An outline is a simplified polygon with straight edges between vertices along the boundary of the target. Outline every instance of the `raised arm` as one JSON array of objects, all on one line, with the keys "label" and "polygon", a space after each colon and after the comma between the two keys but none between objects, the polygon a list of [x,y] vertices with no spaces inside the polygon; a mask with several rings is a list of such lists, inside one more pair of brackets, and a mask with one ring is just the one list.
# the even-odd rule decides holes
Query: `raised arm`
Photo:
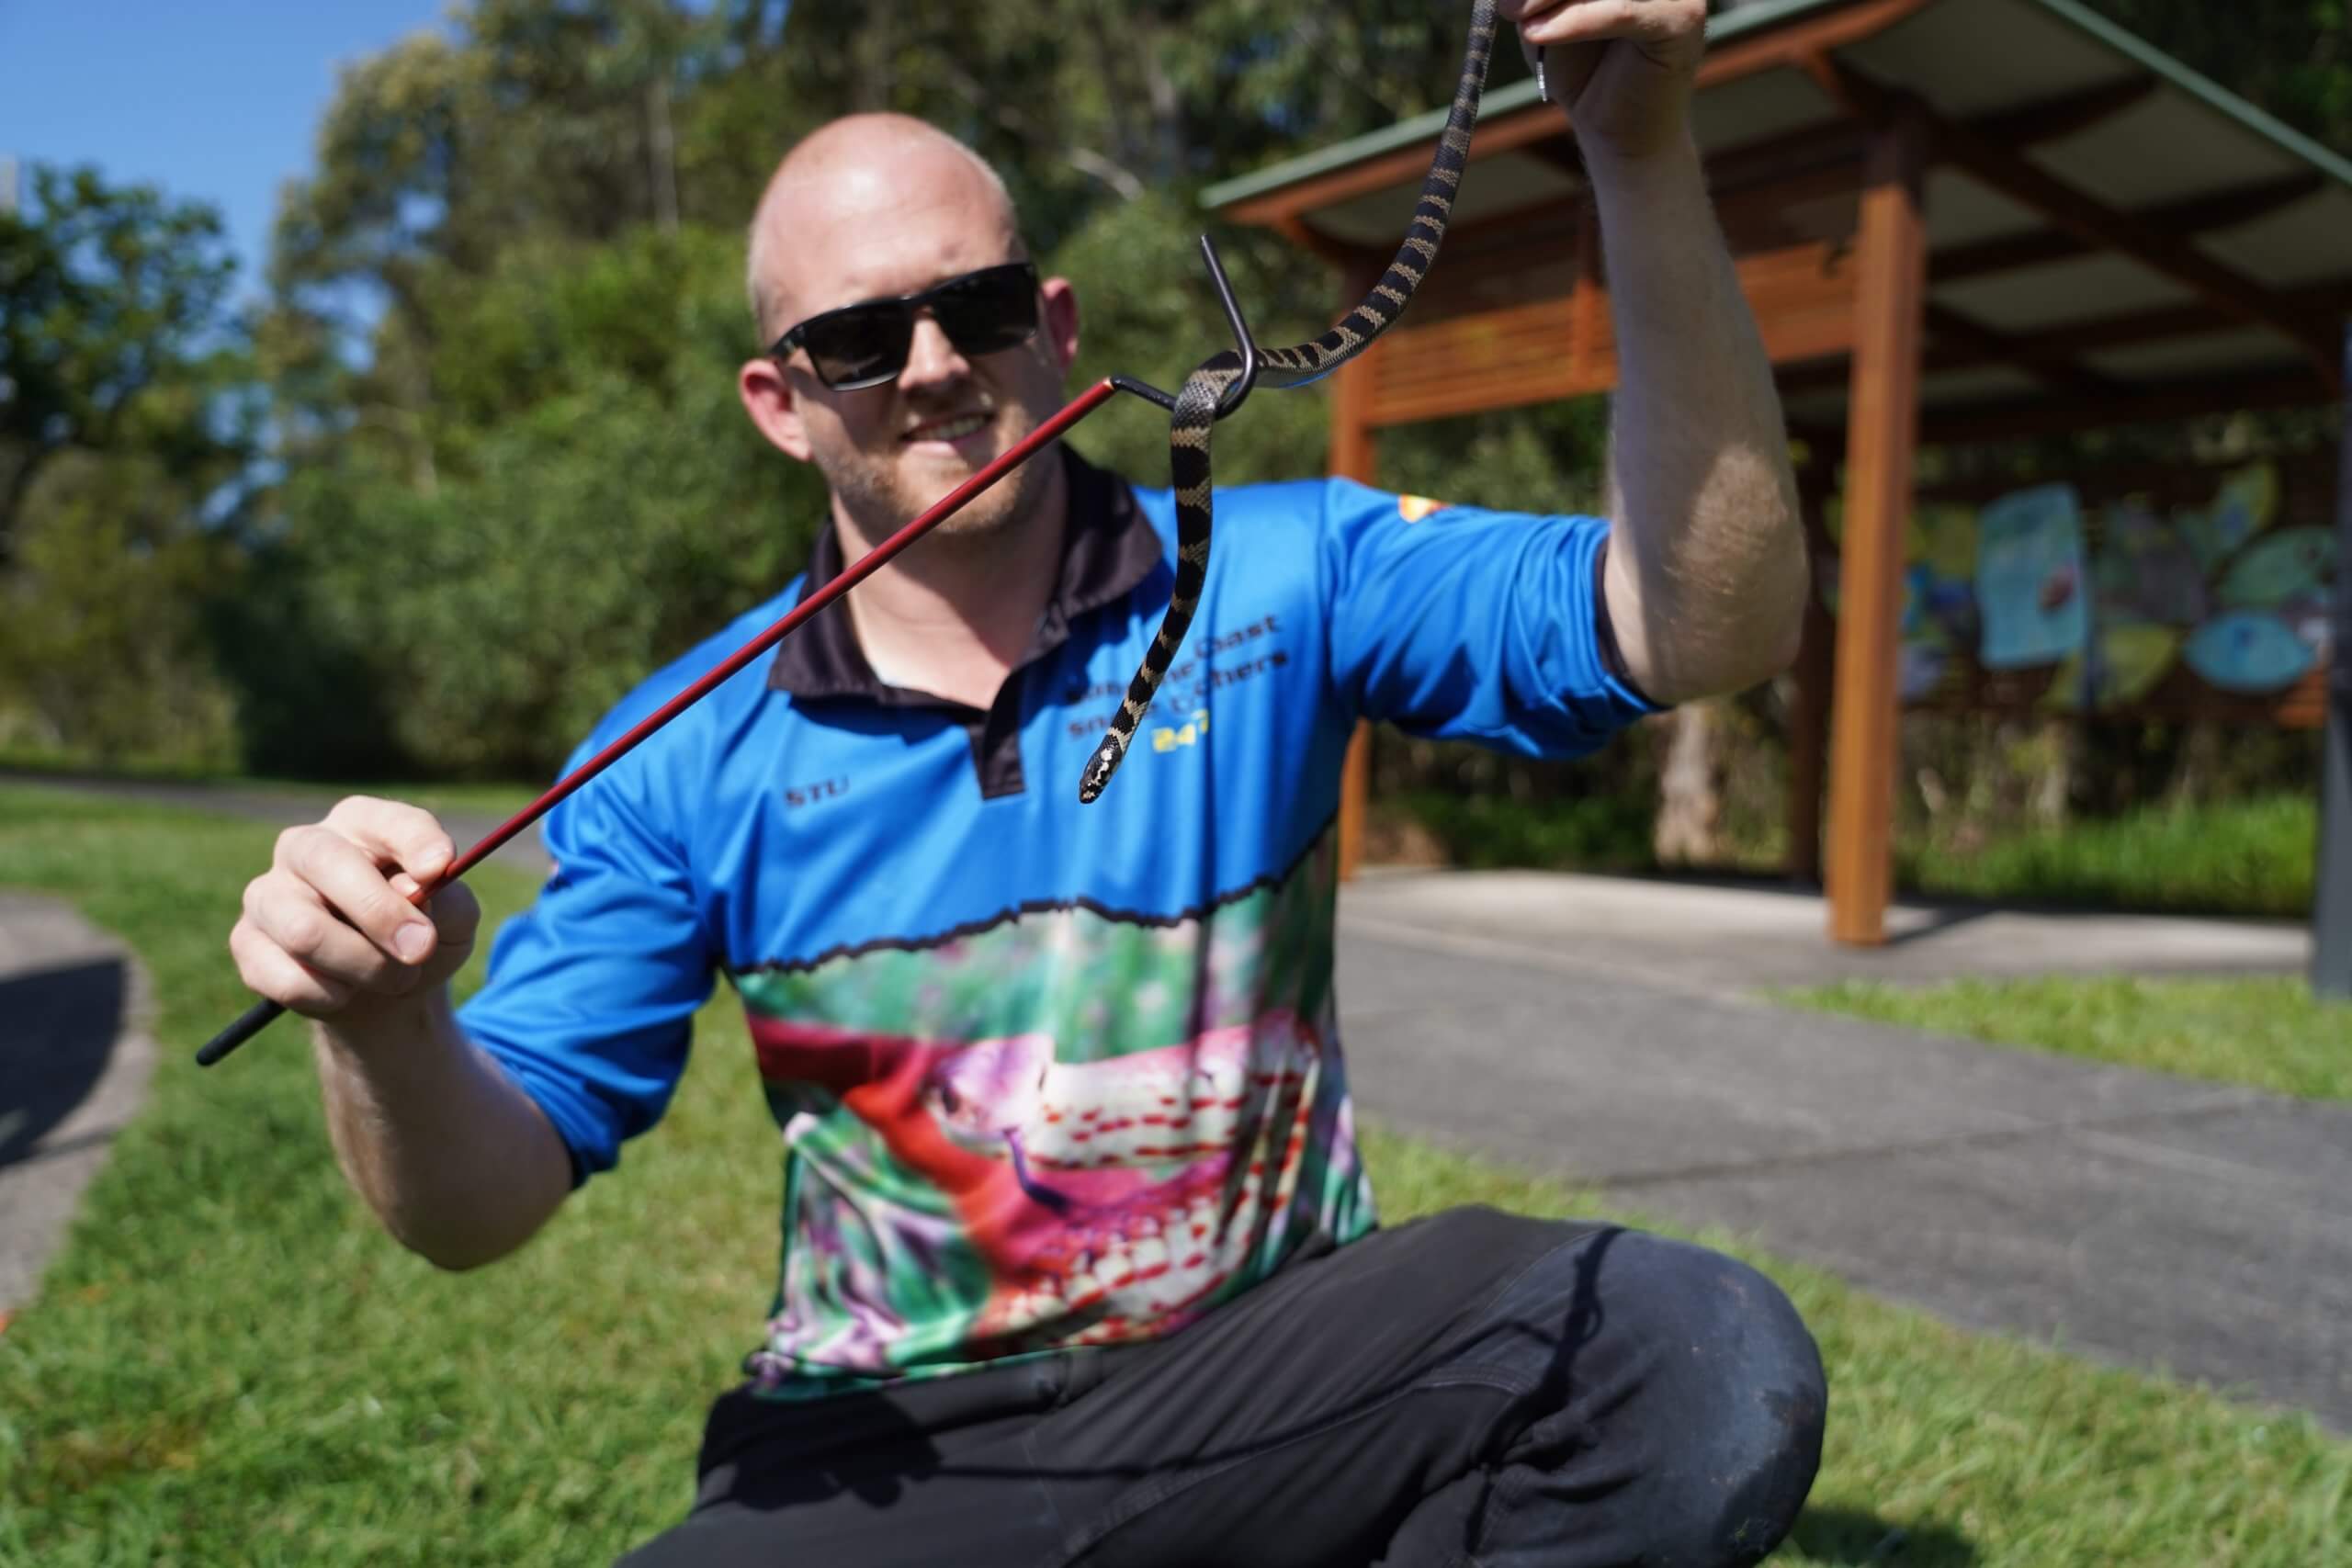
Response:
[{"label": "raised arm", "polygon": [[1501,0],[1501,13],[1518,21],[1526,45],[1545,47],[1547,86],[1574,125],[1598,206],[1619,362],[1607,510],[1614,524],[1603,591],[1628,671],[1645,694],[1668,704],[1744,689],[1780,672],[1796,655],[1808,570],[1785,425],[1771,372],[1706,190],[1689,110],[1706,24],[1703,0]]}]

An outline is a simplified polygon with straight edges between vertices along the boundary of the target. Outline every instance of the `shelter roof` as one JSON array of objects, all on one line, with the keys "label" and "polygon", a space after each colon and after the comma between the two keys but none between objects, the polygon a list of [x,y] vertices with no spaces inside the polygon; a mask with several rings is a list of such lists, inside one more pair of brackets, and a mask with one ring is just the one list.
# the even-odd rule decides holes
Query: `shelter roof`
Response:
[{"label": "shelter roof", "polygon": [[[2030,427],[2058,394],[2080,423],[2334,400],[2341,369],[2343,320],[2352,312],[2352,164],[2072,0],[1767,0],[1714,17],[1693,117],[1720,210],[1747,212],[1735,232],[1736,248],[1849,241],[1855,231],[1865,162],[1876,130],[1907,119],[1925,137],[1928,285],[1921,397],[1926,438],[1962,439]],[[1301,245],[1333,258],[1385,254],[1404,232],[1443,116],[1441,110],[1210,188],[1205,200],[1232,221],[1272,225]],[[1581,201],[1587,186],[1565,116],[1521,80],[1487,95],[1454,224],[1503,231]],[[1779,355],[1792,422],[1825,425],[1841,418],[1847,394],[1842,355]]]}]

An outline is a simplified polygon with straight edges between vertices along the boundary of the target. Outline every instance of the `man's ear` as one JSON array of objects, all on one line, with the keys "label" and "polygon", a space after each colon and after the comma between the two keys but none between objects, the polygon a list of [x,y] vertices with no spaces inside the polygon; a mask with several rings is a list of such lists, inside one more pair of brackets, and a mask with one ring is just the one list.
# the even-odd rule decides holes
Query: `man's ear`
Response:
[{"label": "man's ear", "polygon": [[1073,285],[1066,277],[1055,276],[1045,279],[1040,286],[1045,306],[1041,324],[1048,350],[1061,371],[1067,375],[1077,358],[1080,337],[1080,309]]},{"label": "man's ear", "polygon": [[739,394],[753,423],[772,445],[794,458],[805,462],[812,461],[813,450],[807,434],[789,373],[773,358],[763,357],[745,362],[739,369]]}]

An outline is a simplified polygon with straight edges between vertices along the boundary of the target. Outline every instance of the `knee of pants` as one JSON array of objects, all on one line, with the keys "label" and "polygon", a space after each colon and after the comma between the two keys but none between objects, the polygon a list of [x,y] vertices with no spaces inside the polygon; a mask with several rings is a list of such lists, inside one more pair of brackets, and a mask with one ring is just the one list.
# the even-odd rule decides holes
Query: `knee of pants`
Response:
[{"label": "knee of pants", "polygon": [[1792,1303],[1774,1281],[1745,1263],[1698,1247],[1643,1237],[1635,1272],[1645,1277],[1645,1304],[1657,1310],[1656,1369],[1666,1426],[1652,1429],[1652,1440],[1668,1446],[1663,1472],[1680,1477],[1690,1506],[1678,1511],[1694,1537],[1671,1562],[1748,1563],[1769,1553],[1793,1524],[1817,1472],[1826,1412],[1826,1380],[1815,1343]]}]

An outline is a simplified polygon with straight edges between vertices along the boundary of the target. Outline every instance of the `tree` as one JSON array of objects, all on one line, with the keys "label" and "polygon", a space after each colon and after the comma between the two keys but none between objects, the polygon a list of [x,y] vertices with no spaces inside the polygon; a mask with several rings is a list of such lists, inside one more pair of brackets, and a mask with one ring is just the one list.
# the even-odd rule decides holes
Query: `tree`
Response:
[{"label": "tree", "polygon": [[234,388],[239,364],[227,337],[226,302],[234,271],[216,210],[200,203],[169,201],[153,186],[109,186],[95,170],[33,166],[30,205],[19,214],[0,213],[0,567],[13,557],[23,507],[37,478],[63,453],[136,451],[156,460],[176,479],[216,482],[229,476],[244,454],[242,434],[227,428],[218,399]]},{"label": "tree", "polygon": [[190,496],[153,454],[69,452],[55,460],[38,502],[25,509],[15,568],[0,581],[0,670],[7,672],[6,698],[16,737],[107,764],[140,759],[208,767],[232,764],[232,704],[206,643],[203,610],[207,602],[233,592],[241,565],[226,535],[187,526]]},{"label": "tree", "polygon": [[2257,6],[2214,6],[2208,0],[2089,0],[2096,10],[2295,128],[2341,152],[2352,152],[2352,6],[2344,0],[2291,0]]}]

